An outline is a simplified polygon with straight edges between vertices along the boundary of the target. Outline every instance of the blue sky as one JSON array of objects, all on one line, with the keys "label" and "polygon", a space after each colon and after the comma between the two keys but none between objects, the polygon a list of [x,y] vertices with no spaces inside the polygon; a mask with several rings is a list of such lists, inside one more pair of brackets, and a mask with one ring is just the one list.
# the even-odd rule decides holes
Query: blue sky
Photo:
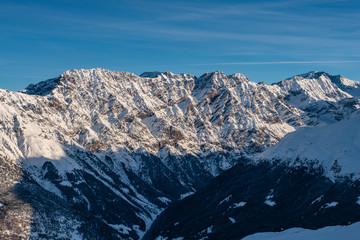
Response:
[{"label": "blue sky", "polygon": [[170,71],[176,73],[188,72],[197,76],[205,72],[220,70],[228,74],[240,72],[256,82],[264,81],[270,83],[298,74],[314,70],[326,71],[332,74],[341,74],[351,79],[360,80],[360,2],[341,0],[318,0],[240,1],[180,1],[110,0],[96,1],[50,0],[14,1],[0,0],[0,88],[15,90],[23,89],[29,84],[57,76],[69,69],[90,68],[99,67],[113,70],[128,71],[137,74],[147,71]]}]

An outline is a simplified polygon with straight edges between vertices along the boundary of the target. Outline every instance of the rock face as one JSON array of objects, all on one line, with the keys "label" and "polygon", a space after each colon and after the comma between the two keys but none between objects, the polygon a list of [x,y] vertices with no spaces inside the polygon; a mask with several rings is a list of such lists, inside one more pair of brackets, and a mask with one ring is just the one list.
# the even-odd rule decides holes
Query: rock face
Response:
[{"label": "rock face", "polygon": [[301,127],[323,126],[343,120],[354,114],[360,106],[357,96],[360,84],[340,76],[332,76],[325,73],[315,72],[297,76],[272,85],[252,82],[241,74],[226,75],[221,72],[207,73],[199,77],[183,74],[151,72],[137,76],[131,73],[111,71],[100,69],[66,71],[59,77],[31,85],[19,93],[0,90],[0,159],[2,176],[9,176],[0,183],[0,238],[67,239],[71,238],[126,239],[140,239],[149,228],[154,219],[172,202],[176,201],[208,184],[212,178],[242,161],[243,156],[250,157],[279,142],[285,135]]}]

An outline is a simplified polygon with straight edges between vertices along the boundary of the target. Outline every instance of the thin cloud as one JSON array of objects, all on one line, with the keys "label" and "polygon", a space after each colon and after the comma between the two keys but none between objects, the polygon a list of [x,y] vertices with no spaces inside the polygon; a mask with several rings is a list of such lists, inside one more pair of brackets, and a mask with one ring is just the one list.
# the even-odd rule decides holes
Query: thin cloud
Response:
[{"label": "thin cloud", "polygon": [[[235,65],[271,65],[292,64],[333,64],[354,63],[360,63],[360,60],[338,61],[339,60],[331,61],[324,61],[318,60],[320,61],[276,61],[260,62],[262,61],[256,62],[229,62],[209,63],[196,63],[190,64],[170,65],[173,66],[216,66]],[[169,67],[167,66],[158,66],[161,67]]]},{"label": "thin cloud", "polygon": [[55,76],[49,75],[0,75],[0,78],[9,78],[7,79],[11,78],[11,79],[15,78],[30,79],[48,79],[53,77]]}]

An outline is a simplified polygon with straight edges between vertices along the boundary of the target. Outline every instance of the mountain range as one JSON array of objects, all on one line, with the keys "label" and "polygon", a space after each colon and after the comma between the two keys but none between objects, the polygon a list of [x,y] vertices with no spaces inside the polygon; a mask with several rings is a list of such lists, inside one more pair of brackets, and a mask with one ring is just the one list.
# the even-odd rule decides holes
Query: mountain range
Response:
[{"label": "mountain range", "polygon": [[174,74],[170,72],[147,72],[138,76],[131,73],[96,69],[66,71],[58,77],[34,84],[19,92],[0,90],[0,239],[238,239],[257,232],[274,231],[298,227],[315,229],[332,225],[348,224],[360,221],[359,188],[360,165],[358,159],[360,148],[359,107],[360,83],[339,75],[333,76],[324,72],[310,72],[272,84],[252,82],[242,74],[227,75],[219,71],[196,77],[189,74]]}]

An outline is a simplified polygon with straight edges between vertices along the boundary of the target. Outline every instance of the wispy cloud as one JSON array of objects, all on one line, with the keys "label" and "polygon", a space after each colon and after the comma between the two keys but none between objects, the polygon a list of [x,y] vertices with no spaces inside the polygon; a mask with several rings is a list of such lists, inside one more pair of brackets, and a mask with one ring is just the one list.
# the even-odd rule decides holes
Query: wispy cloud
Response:
[{"label": "wispy cloud", "polygon": [[[259,62],[228,62],[208,63],[196,63],[188,64],[170,65],[173,66],[215,66],[234,65],[273,65],[294,64],[334,64],[355,63],[360,63],[360,60],[354,60],[344,61],[340,60],[330,61],[325,61],[320,60],[316,61],[279,61]],[[166,66],[157,66],[160,67],[168,67]]]},{"label": "wispy cloud", "polygon": [[18,75],[14,74],[16,75],[0,75],[0,78],[4,78],[11,79],[15,78],[30,79],[38,79],[39,81],[41,80],[48,79],[54,76],[44,75]]},{"label": "wispy cloud", "polygon": [[[139,20],[130,20],[121,16],[121,14],[108,16],[103,13],[92,15],[85,12],[74,13],[63,10],[51,9],[41,6],[31,5],[23,6],[18,4],[12,7],[14,14],[24,15],[29,14],[52,25],[61,25],[60,29],[56,28],[39,29],[35,26],[11,26],[13,30],[17,28],[24,33],[28,33],[75,38],[118,39],[129,38],[136,39],[140,37],[147,39],[154,39],[165,41],[208,42],[221,40],[226,41],[243,41],[257,43],[281,45],[293,45],[334,46],[345,45],[353,48],[360,43],[360,33],[355,31],[345,31],[351,26],[357,25],[360,20],[360,15],[338,11],[326,14],[326,10],[318,9],[317,14],[306,11],[294,11],[294,5],[300,7],[307,2],[320,3],[325,1],[288,1],[259,2],[240,4],[217,3],[204,5],[180,2],[171,2],[166,4],[159,2],[136,1],[126,8],[134,8],[130,10],[139,12],[143,19]],[[120,5],[113,5],[120,9]]]}]

